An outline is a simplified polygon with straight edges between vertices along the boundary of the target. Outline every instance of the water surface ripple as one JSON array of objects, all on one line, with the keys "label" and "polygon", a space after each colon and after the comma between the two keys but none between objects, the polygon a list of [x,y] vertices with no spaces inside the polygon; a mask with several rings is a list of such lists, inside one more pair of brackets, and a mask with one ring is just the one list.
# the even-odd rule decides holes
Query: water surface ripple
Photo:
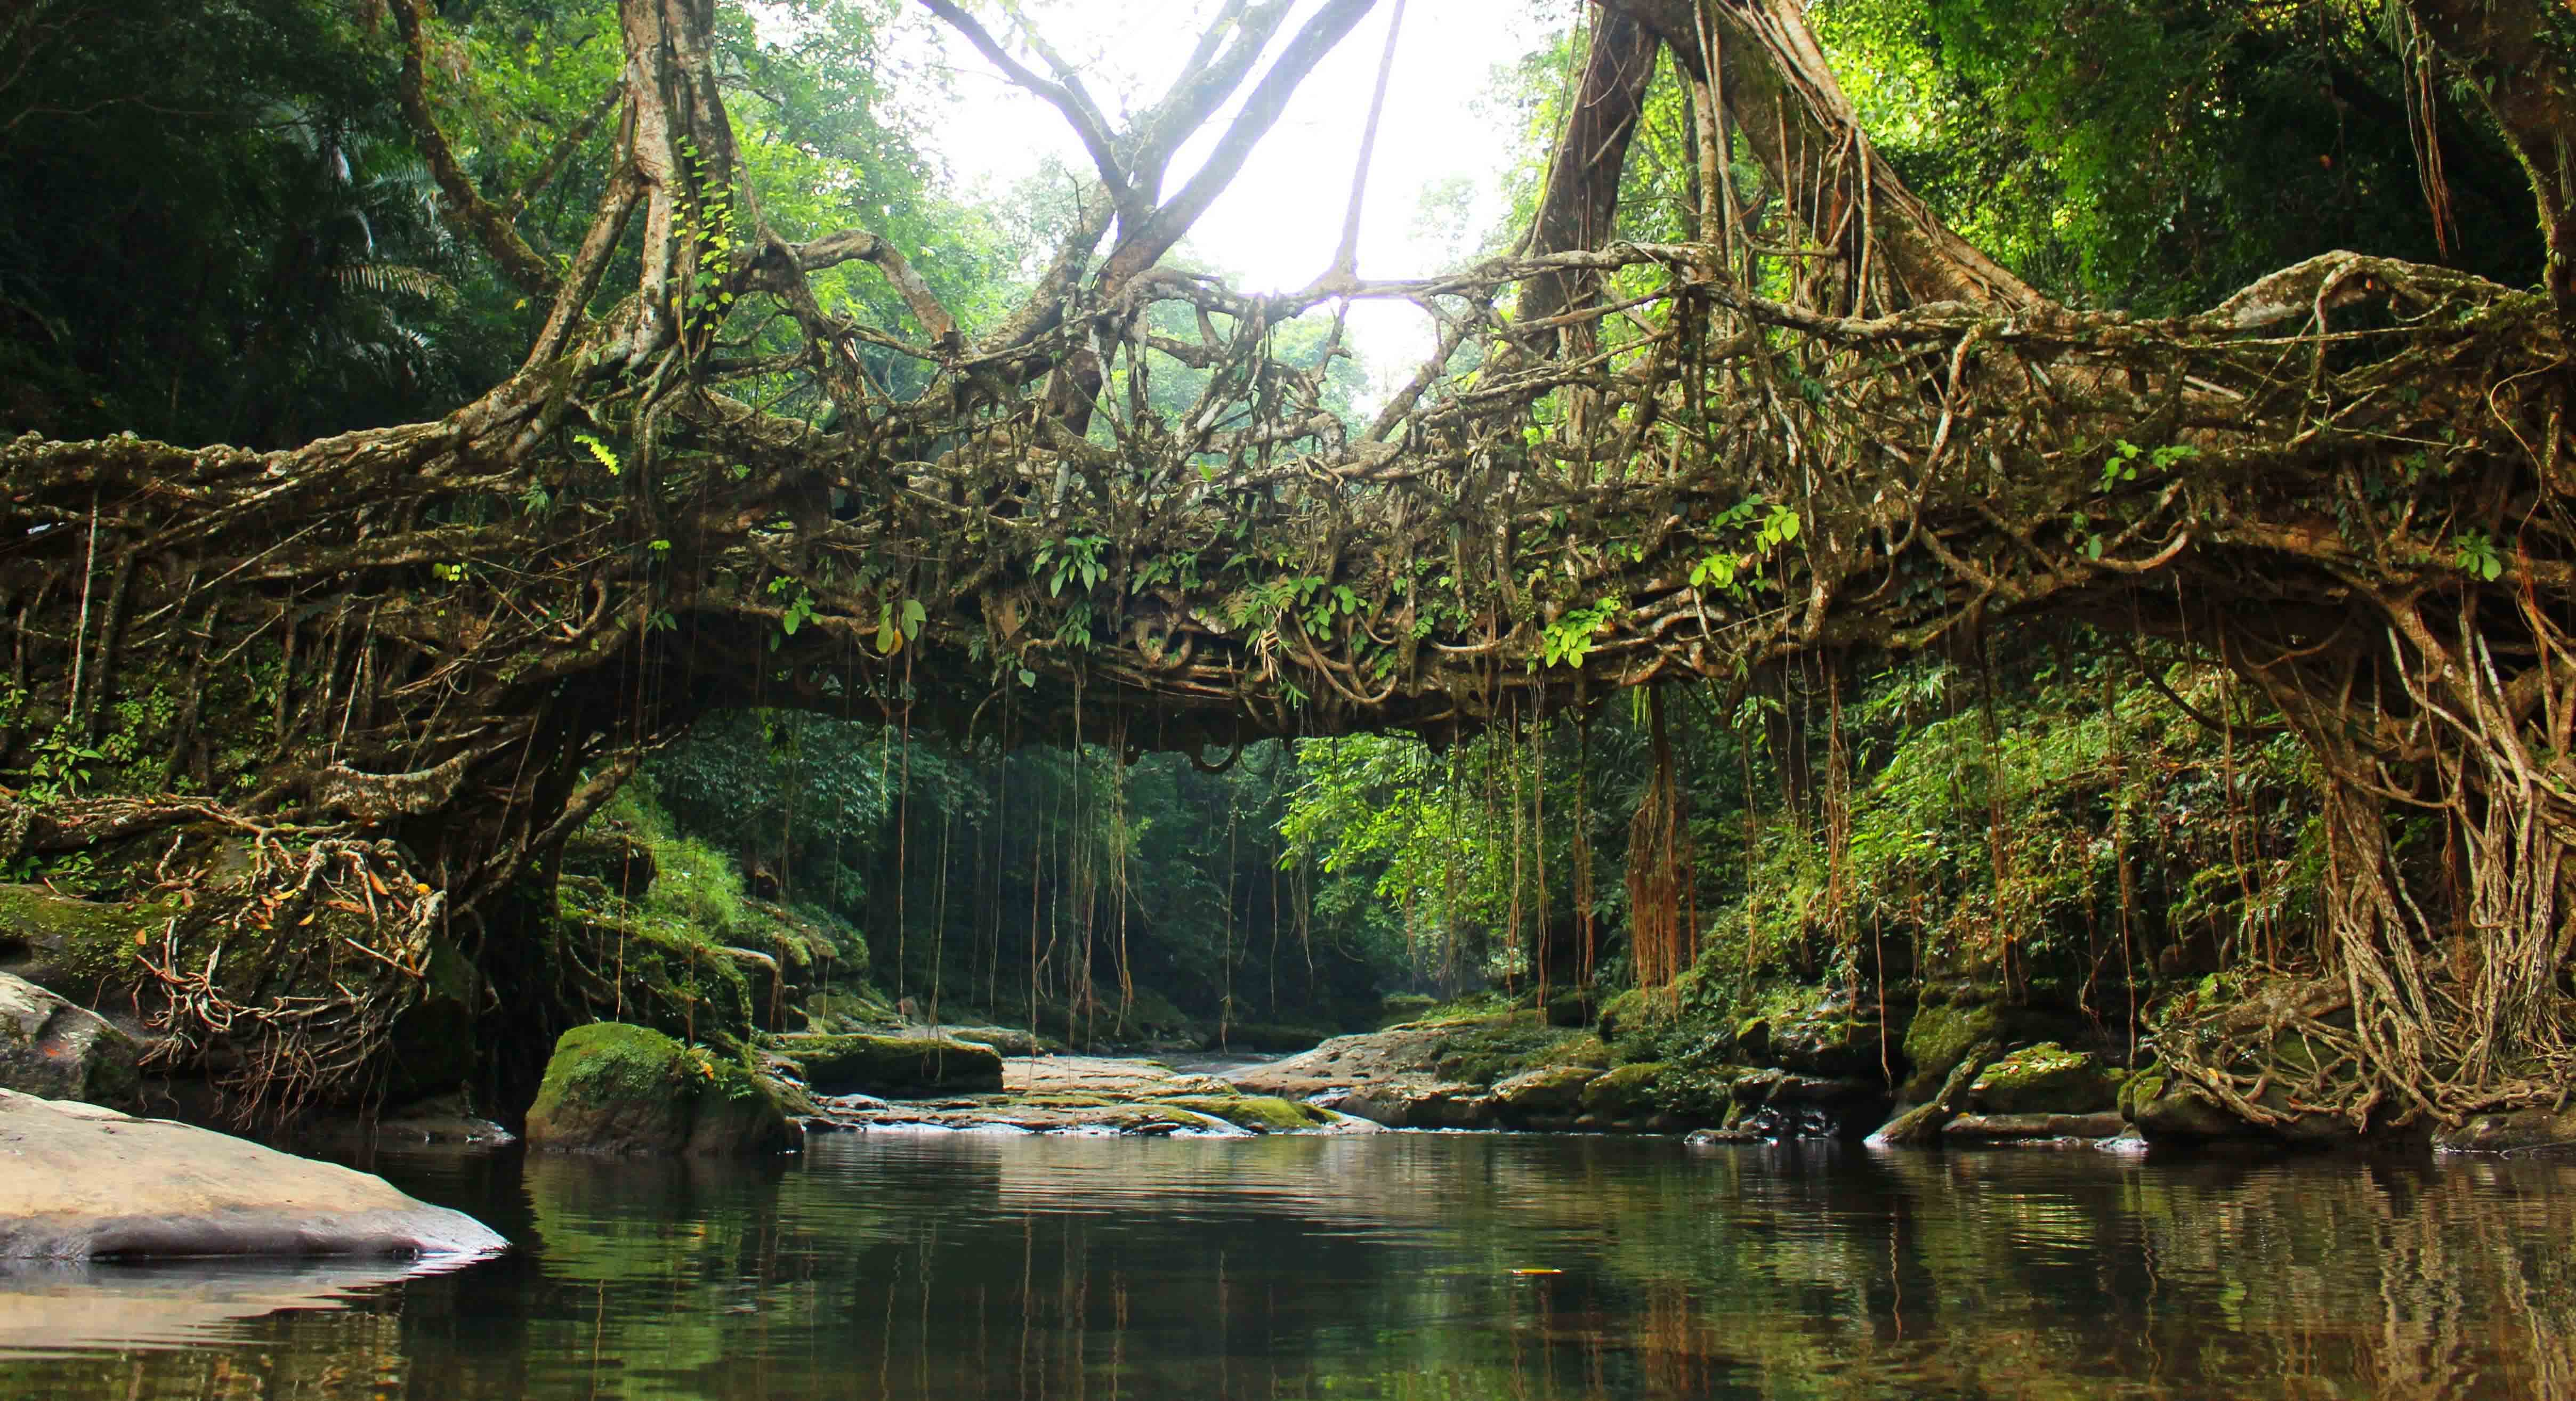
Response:
[{"label": "water surface ripple", "polygon": [[77,1401],[137,1398],[903,1398],[1165,1401],[1169,1398],[2576,1398],[2576,1163],[2527,1161],[2145,1161],[2083,1153],[1887,1154],[1820,1145],[1693,1151],[1667,1140],[1438,1134],[1191,1141],[874,1133],[816,1139],[804,1157],[757,1165],[388,1153],[375,1166],[420,1195],[480,1214],[522,1246],[512,1257],[447,1273],[111,1267],[0,1272],[0,1397]]}]

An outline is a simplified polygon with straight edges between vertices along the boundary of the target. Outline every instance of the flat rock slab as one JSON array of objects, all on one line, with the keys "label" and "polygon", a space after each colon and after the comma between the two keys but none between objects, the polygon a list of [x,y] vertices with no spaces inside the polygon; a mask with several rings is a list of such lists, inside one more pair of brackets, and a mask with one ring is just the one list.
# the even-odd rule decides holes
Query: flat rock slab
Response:
[{"label": "flat rock slab", "polygon": [[1227,1082],[1208,1075],[1186,1073],[1145,1061],[1076,1056],[1011,1057],[1003,1063],[1003,1090],[1014,1095],[1076,1094],[1131,1098],[1233,1094],[1234,1090]]},{"label": "flat rock slab", "polygon": [[306,1256],[407,1256],[489,1254],[507,1248],[505,1239],[465,1214],[420,1202],[370,1174],[279,1152],[223,1134],[162,1120],[138,1119],[93,1106],[0,1091],[0,1259],[80,1260],[101,1257]]}]

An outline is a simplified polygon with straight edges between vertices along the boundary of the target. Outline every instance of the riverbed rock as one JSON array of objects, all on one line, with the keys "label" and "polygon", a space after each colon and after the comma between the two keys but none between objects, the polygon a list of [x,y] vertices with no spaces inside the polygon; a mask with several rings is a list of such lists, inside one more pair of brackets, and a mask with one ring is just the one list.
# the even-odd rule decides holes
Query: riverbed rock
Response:
[{"label": "riverbed rock", "polygon": [[[2273,1085],[2255,1104],[2273,1116],[2274,1122],[2258,1123],[2239,1115],[2189,1081],[2158,1068],[2142,1072],[2122,1088],[2122,1111],[2149,1143],[2167,1145],[2241,1144],[2307,1150],[2361,1147],[2366,1137],[2340,1116],[2296,1109],[2282,1088]],[[2382,1133],[2373,1142],[2396,1143],[2402,1135]]]},{"label": "riverbed rock", "polygon": [[909,1035],[939,1037],[988,1046],[1005,1058],[1019,1058],[1060,1053],[1066,1049],[1062,1043],[1033,1031],[1004,1026],[957,1026],[935,1027],[926,1026],[903,1033]]},{"label": "riverbed rock", "polygon": [[2116,1109],[2115,1086],[2095,1055],[2070,1051],[2051,1041],[2015,1050],[1982,1070],[1968,1089],[1971,1104],[1975,1113],[1988,1115],[2081,1114]]},{"label": "riverbed rock", "polygon": [[794,1035],[777,1038],[777,1050],[800,1065],[807,1084],[817,1095],[865,1094],[887,1097],[993,1092],[1003,1089],[1003,1058],[993,1047],[945,1037],[849,1035]]},{"label": "riverbed rock", "polygon": [[2108,1140],[2120,1137],[2130,1129],[2127,1122],[2116,1110],[2088,1113],[2043,1112],[2002,1114],[1962,1114],[1951,1119],[1942,1129],[1941,1140],[1947,1146],[1994,1146]]},{"label": "riverbed rock", "polygon": [[1597,1039],[1581,1032],[1548,1026],[1537,1010],[1519,1009],[1500,1013],[1403,1024],[1379,1032],[1330,1038],[1311,1051],[1275,1063],[1232,1073],[1229,1078],[1246,1092],[1297,1098],[1398,1080],[1472,1084],[1481,1088],[1541,1064],[1606,1063],[1607,1051]]},{"label": "riverbed rock", "polygon": [[496,1252],[507,1245],[498,1234],[460,1212],[419,1202],[372,1175],[286,1154],[230,1136],[163,1120],[135,1118],[96,1106],[0,1091],[0,1259],[260,1255],[432,1255]]},{"label": "riverbed rock", "polygon": [[121,1108],[139,1107],[140,1076],[136,1065],[142,1046],[101,1016],[14,975],[0,974],[0,1087],[49,1100],[75,1100]]},{"label": "riverbed rock", "polygon": [[769,1084],[738,1063],[684,1047],[658,1031],[617,1023],[599,1023],[568,1030],[559,1040],[527,1119],[527,1140],[532,1148],[566,1152],[728,1155],[778,1152],[793,1148],[799,1136]]},{"label": "riverbed rock", "polygon": [[1587,1127],[1643,1127],[1660,1117],[1662,1107],[1656,1096],[1657,1085],[1669,1067],[1662,1062],[1646,1062],[1617,1066],[1588,1081],[1580,1090],[1580,1101]]},{"label": "riverbed rock", "polygon": [[1581,1111],[1583,1090],[1606,1072],[1583,1064],[1544,1067],[1509,1078],[1495,1085],[1493,1093],[1500,1114],[1513,1122],[1527,1123],[1535,1119],[1561,1117],[1569,1121]]},{"label": "riverbed rock", "polygon": [[2518,1153],[2576,1151],[2576,1110],[2534,1109],[2478,1115],[2458,1127],[2436,1131],[2433,1142],[2438,1151],[2470,1153]]},{"label": "riverbed rock", "polygon": [[1318,1107],[1275,1097],[1228,1095],[1201,1097],[1195,1096],[1158,1101],[1169,1107],[1213,1118],[1257,1134],[1307,1131],[1330,1127],[1337,1116]]},{"label": "riverbed rock", "polygon": [[1495,1126],[1495,1101],[1481,1085],[1408,1078],[1356,1086],[1330,1106],[1340,1112],[1391,1128],[1416,1128],[1481,1129]]}]

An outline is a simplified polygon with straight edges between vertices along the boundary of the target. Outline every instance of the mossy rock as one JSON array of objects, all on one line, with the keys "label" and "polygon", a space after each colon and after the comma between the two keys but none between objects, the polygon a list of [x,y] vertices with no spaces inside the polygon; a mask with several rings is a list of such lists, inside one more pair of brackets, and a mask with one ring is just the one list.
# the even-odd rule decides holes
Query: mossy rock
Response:
[{"label": "mossy rock", "polygon": [[1670,1067],[1662,1062],[1645,1062],[1616,1067],[1591,1080],[1582,1090],[1581,1102],[1585,1112],[1609,1123],[1631,1122],[1649,1119],[1663,1110],[1657,1089]]},{"label": "mossy rock", "polygon": [[1003,1057],[991,1046],[945,1038],[849,1034],[845,1035],[800,1035],[777,1038],[777,1051],[797,1063],[813,1092],[825,1095],[859,1093],[888,1097],[997,1092],[1003,1088]]},{"label": "mossy rock", "polygon": [[812,1031],[823,1034],[842,1034],[873,1026],[891,1026],[899,1020],[899,1014],[891,1004],[870,992],[836,988],[809,994],[802,1003],[802,1010]]},{"label": "mossy rock", "polygon": [[959,1041],[988,1046],[1005,1057],[1025,1057],[1059,1053],[1065,1049],[1061,1043],[1035,1032],[1012,1027],[959,1025],[940,1028],[946,1036]]},{"label": "mossy rock", "polygon": [[1598,1068],[1575,1064],[1548,1066],[1505,1079],[1493,1088],[1498,1107],[1511,1117],[1574,1115],[1583,1106],[1585,1089],[1606,1072]]},{"label": "mossy rock", "polygon": [[1926,1004],[1915,1010],[1902,1045],[1910,1073],[1899,1089],[1899,1098],[1906,1103],[1925,1103],[1937,1095],[1951,1072],[1981,1043],[2005,1039],[2008,1020],[2002,1008],[1990,1004]]},{"label": "mossy rock", "polygon": [[174,900],[132,905],[89,901],[57,895],[39,886],[0,884],[0,969],[75,1001],[94,1001],[103,990],[132,983],[139,971],[136,955],[138,933],[158,933],[178,907]]},{"label": "mossy rock", "polygon": [[2017,1050],[1982,1070],[1969,1088],[1975,1111],[1986,1114],[2083,1114],[2114,1106],[2117,1089],[2094,1055],[2066,1050],[2055,1042],[2044,1042]]},{"label": "mossy rock", "polygon": [[597,1023],[569,1030],[559,1039],[527,1121],[527,1142],[541,1150],[600,1153],[684,1153],[712,1156],[778,1152],[794,1146],[797,1135],[769,1084],[738,1063],[687,1048],[657,1031],[619,1023]]},{"label": "mossy rock", "polygon": [[1425,994],[1401,993],[1389,995],[1382,999],[1377,1020],[1381,1028],[1394,1025],[1420,1017],[1439,1005],[1437,999]]},{"label": "mossy rock", "polygon": [[1157,1103],[1213,1118],[1258,1133],[1293,1132],[1322,1127],[1333,1122],[1334,1115],[1317,1107],[1274,1096],[1209,1096],[1166,1099]]}]

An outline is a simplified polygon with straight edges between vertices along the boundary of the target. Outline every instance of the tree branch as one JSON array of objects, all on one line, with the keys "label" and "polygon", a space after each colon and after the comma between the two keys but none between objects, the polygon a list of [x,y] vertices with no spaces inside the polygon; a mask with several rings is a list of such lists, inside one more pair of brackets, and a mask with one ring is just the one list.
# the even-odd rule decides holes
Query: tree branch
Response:
[{"label": "tree branch", "polygon": [[1328,0],[1291,41],[1258,84],[1197,173],[1173,198],[1159,206],[1142,228],[1132,228],[1114,248],[1095,285],[1108,296],[1155,263],[1179,241],[1238,174],[1253,148],[1274,126],[1303,79],[1374,6],[1377,0]]},{"label": "tree branch", "polygon": [[551,298],[559,282],[544,258],[521,237],[507,211],[486,201],[458,161],[429,107],[426,91],[425,0],[395,0],[391,6],[404,44],[399,89],[400,107],[445,198],[443,204],[450,218],[494,258],[506,276],[533,298]]},{"label": "tree branch", "polygon": [[1093,160],[1122,222],[1131,228],[1142,225],[1149,213],[1143,194],[1133,185],[1116,157],[1110,132],[1095,105],[1081,91],[1043,78],[1013,57],[981,24],[949,0],[921,0],[924,5],[963,36],[1014,83],[1054,105],[1075,130]]},{"label": "tree branch", "polygon": [[959,344],[959,332],[954,318],[891,242],[865,230],[843,230],[804,244],[785,245],[801,272],[815,272],[853,260],[872,263],[898,291],[929,338],[944,349],[953,349]]}]

